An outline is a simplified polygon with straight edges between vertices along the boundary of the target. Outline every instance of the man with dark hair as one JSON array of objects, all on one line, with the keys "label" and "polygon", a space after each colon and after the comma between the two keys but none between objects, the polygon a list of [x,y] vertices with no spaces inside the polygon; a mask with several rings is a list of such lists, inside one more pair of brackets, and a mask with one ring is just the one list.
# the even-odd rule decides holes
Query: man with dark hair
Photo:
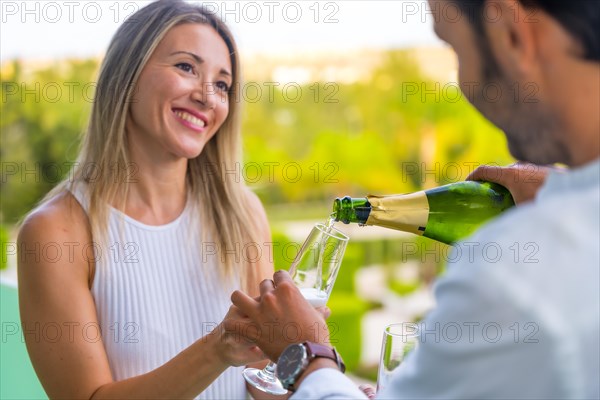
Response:
[{"label": "man with dark hair", "polygon": [[[550,173],[533,200],[514,208],[454,248],[446,274],[437,282],[435,293],[437,306],[420,325],[420,342],[378,397],[400,399],[431,398],[561,398],[600,398],[600,160],[600,6],[596,0],[452,0],[429,1],[432,10],[451,4],[460,8],[466,17],[450,21],[438,16],[434,22],[437,35],[452,46],[458,55],[460,87],[475,107],[505,132],[510,151],[516,159],[543,165],[561,163],[569,167],[568,171]],[[277,272],[272,279],[261,282],[259,300],[236,291],[231,299],[243,317],[226,321],[226,329],[255,341],[271,359],[280,361],[278,375],[298,398],[359,398],[365,396],[341,372],[339,357],[331,348],[324,318],[304,300],[286,272]],[[502,95],[493,102],[487,101],[483,91],[489,83],[502,88]],[[500,169],[504,174],[497,179],[511,186],[508,178],[524,178],[511,169]],[[515,96],[515,90],[532,90],[535,96]],[[298,333],[292,340],[285,333],[293,325]]]}]

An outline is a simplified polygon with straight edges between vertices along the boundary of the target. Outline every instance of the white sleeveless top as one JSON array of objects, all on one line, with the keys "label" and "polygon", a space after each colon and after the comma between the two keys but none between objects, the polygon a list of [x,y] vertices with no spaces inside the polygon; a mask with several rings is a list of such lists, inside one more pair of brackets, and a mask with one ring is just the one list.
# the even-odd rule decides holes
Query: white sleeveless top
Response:
[{"label": "white sleeveless top", "polygon": [[[121,380],[146,373],[164,364],[183,350],[215,328],[222,320],[230,307],[230,295],[240,284],[225,283],[219,275],[212,244],[201,245],[201,225],[198,213],[189,200],[182,214],[175,220],[165,225],[157,226],[146,225],[111,207],[109,217],[107,243],[101,246],[94,246],[96,266],[91,292],[95,301],[101,337],[105,347],[114,380]],[[196,398],[201,399],[246,399],[246,390],[241,367],[228,369]],[[85,185],[79,183],[70,189],[87,213],[89,202],[85,195]],[[96,337],[97,329],[90,327],[88,336],[93,340],[100,340]]]}]

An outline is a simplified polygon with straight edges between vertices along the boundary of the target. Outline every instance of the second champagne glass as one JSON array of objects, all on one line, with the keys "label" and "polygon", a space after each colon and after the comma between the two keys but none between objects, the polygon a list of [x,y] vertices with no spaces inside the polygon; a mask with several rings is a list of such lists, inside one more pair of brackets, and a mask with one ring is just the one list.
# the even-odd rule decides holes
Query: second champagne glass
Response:
[{"label": "second champagne glass", "polygon": [[[327,303],[340,267],[344,252],[349,238],[344,234],[330,225],[316,224],[300,249],[289,270],[293,280],[309,303],[315,307],[323,306]],[[264,392],[277,395],[282,395],[287,393],[275,375],[276,363],[270,362],[264,369],[248,368],[243,371],[244,377],[249,384]]]},{"label": "second champagne glass", "polygon": [[380,392],[384,387],[388,385],[395,370],[403,363],[406,358],[419,344],[419,326],[414,323],[394,323],[385,327],[383,335],[382,347],[378,372],[377,387],[377,392]]}]

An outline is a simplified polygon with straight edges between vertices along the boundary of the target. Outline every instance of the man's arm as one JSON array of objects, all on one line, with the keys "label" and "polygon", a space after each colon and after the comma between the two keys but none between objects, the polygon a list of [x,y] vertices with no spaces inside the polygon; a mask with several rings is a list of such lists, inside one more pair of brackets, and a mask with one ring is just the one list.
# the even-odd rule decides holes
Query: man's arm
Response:
[{"label": "man's arm", "polygon": [[562,360],[559,354],[569,338],[563,335],[570,329],[563,326],[555,303],[551,302],[543,288],[554,279],[546,276],[553,255],[550,247],[541,242],[536,248],[535,263],[524,263],[522,258],[515,258],[515,243],[521,244],[520,238],[529,237],[536,228],[535,224],[517,227],[523,235],[515,234],[517,221],[522,221],[526,210],[521,210],[508,218],[488,226],[480,233],[455,246],[446,275],[437,282],[435,289],[436,307],[420,324],[420,341],[417,348],[397,371],[391,382],[377,397],[400,399],[429,398],[567,398],[569,394],[564,382],[569,379],[560,371],[572,361]]}]

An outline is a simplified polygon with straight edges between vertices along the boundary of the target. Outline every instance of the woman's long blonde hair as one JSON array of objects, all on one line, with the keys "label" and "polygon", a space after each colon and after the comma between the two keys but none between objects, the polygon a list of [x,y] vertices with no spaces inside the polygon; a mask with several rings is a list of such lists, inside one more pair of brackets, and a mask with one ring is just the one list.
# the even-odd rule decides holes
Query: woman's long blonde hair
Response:
[{"label": "woman's long blonde hair", "polygon": [[[215,15],[198,6],[191,5],[180,0],[160,0],[141,9],[126,20],[113,37],[101,66],[93,105],[88,126],[83,139],[79,156],[69,180],[65,180],[51,191],[42,203],[69,189],[70,179],[87,181],[87,194],[89,201],[88,215],[94,238],[102,238],[107,231],[109,206],[119,199],[118,207],[124,209],[129,185],[130,161],[125,128],[130,105],[134,99],[136,83],[144,67],[159,43],[170,29],[183,23],[198,23],[212,26],[228,46],[232,67],[232,90],[240,85],[240,69],[237,49],[231,33],[225,24]],[[239,271],[237,267],[245,258],[224,249],[243,249],[245,243],[256,243],[259,230],[256,221],[249,208],[245,184],[239,180],[228,178],[226,172],[239,167],[241,162],[240,105],[230,92],[228,117],[213,138],[208,142],[199,156],[188,161],[187,180],[191,197],[198,205],[203,219],[203,241],[210,240],[217,246],[224,267],[222,271],[225,277],[233,277],[239,272],[242,286],[247,287],[249,277],[256,276],[254,271]]]}]

